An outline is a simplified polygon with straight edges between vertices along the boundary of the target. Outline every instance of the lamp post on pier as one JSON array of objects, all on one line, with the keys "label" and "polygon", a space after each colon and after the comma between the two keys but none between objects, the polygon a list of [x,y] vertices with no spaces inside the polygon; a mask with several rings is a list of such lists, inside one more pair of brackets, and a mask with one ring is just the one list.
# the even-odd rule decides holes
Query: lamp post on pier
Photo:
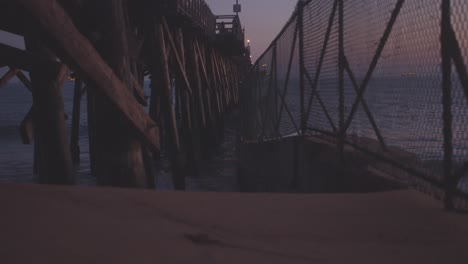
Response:
[{"label": "lamp post on pier", "polygon": [[240,3],[239,5],[239,0],[236,0],[236,3],[233,8],[234,14],[235,12],[237,17],[238,15],[242,10]]}]

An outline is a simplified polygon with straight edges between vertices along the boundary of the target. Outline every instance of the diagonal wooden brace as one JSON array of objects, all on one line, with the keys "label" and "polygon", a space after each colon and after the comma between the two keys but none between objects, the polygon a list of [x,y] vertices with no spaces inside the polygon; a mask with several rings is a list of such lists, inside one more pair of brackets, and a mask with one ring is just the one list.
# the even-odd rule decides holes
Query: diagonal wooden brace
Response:
[{"label": "diagonal wooden brace", "polygon": [[158,126],[145,112],[139,104],[130,90],[126,88],[124,83],[119,79],[90,42],[76,27],[68,14],[56,0],[18,0],[17,3],[27,10],[45,31],[53,43],[62,49],[65,54],[78,68],[82,76],[96,85],[96,89],[110,100],[155,153],[160,151]]}]

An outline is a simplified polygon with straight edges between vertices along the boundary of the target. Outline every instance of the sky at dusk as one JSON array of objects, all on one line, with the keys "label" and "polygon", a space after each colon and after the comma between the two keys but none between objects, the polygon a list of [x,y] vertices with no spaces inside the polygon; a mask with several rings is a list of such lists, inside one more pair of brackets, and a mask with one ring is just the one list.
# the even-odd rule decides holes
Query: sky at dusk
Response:
[{"label": "sky at dusk", "polygon": [[[276,36],[285,24],[291,15],[298,0],[239,0],[239,2],[242,6],[241,21],[246,31],[246,39],[251,39],[251,44],[253,60],[256,60]],[[222,15],[233,14],[233,5],[236,0],[206,0],[215,15]],[[3,32],[0,32],[0,41],[3,43],[15,46],[23,46],[21,40]]]},{"label": "sky at dusk", "polygon": [[[242,7],[242,11],[240,15],[242,24],[246,31],[246,38],[251,41],[252,60],[256,60],[265,50],[280,31],[292,14],[298,0],[238,0]],[[215,15],[224,15],[233,14],[233,4],[235,4],[235,0],[206,0]],[[17,36],[4,32],[0,32],[0,42],[9,45],[24,48],[23,40]]]},{"label": "sky at dusk", "polygon": [[[240,14],[241,21],[246,31],[246,38],[251,40],[252,59],[255,61],[265,50],[277,35],[290,17],[296,6],[297,0],[239,0],[239,2],[242,6],[242,11]],[[233,8],[233,4],[235,4],[235,0],[206,0],[213,12],[217,15],[223,15],[232,14]]]}]

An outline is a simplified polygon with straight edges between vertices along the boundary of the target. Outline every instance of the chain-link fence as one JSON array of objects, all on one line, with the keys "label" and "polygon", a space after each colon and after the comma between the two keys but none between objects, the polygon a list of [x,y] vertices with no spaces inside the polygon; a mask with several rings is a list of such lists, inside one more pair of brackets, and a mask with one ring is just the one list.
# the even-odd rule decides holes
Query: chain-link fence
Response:
[{"label": "chain-link fence", "polygon": [[241,92],[242,122],[241,134],[244,141],[264,141],[299,135],[327,137],[337,143],[337,150],[342,152],[345,146],[353,147],[424,181],[446,193],[446,203],[449,208],[454,197],[466,199],[468,191],[468,120],[468,77],[465,64],[468,60],[468,23],[467,14],[468,2],[461,0],[390,0],[386,1],[366,0],[310,0],[299,2],[291,18],[278,36],[255,64]]}]

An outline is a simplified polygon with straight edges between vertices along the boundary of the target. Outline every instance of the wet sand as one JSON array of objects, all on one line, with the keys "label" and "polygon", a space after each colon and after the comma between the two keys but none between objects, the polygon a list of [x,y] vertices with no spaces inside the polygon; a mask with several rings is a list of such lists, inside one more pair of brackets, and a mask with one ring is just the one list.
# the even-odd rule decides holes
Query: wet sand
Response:
[{"label": "wet sand", "polygon": [[42,263],[46,264],[81,263],[307,263],[465,263],[468,259],[468,215],[451,214],[444,211],[440,203],[415,191],[398,191],[368,194],[315,194],[311,195],[281,194],[189,193],[142,191],[88,187],[57,187],[33,185],[0,184],[0,263]]}]

